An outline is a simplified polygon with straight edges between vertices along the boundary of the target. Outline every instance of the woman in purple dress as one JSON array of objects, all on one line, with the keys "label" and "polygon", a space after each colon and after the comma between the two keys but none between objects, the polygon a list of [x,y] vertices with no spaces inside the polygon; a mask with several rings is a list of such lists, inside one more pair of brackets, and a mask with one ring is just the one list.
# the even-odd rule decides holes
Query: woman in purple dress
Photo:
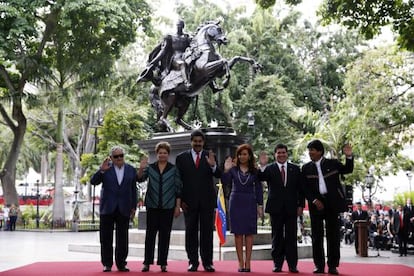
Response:
[{"label": "woman in purple dress", "polygon": [[[231,158],[227,158],[224,165],[224,172],[221,179],[224,185],[232,187],[229,200],[229,212],[231,228],[231,232],[234,233],[236,250],[239,263],[239,272],[250,272],[250,266],[253,243],[253,235],[257,233],[257,218],[263,216],[263,191],[261,182],[257,179],[257,170],[255,167],[255,160],[251,146],[247,144],[242,144],[237,148],[235,156],[235,165]],[[246,249],[244,259],[243,245],[245,245]]]}]

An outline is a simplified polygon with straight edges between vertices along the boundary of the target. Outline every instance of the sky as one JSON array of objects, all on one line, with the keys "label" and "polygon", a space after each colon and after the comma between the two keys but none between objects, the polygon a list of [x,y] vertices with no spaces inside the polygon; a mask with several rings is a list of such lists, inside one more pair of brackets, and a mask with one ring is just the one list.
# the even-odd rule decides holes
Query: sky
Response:
[{"label": "sky", "polygon": [[[153,0],[151,3],[156,11],[156,15],[164,16],[168,18],[172,18],[174,22],[178,17],[176,13],[173,10],[175,3],[182,3],[190,5],[192,4],[192,0]],[[303,3],[297,6],[297,9],[303,13],[305,18],[311,21],[317,20],[315,14],[318,7],[322,0],[303,0]],[[246,7],[246,13],[251,13],[255,10],[256,5],[254,0],[228,0],[224,1],[216,0],[211,0],[209,1],[218,5],[223,5],[224,9],[227,1],[233,8],[242,6]],[[175,27],[173,25],[169,31],[173,30]],[[276,0],[277,4],[281,1]]]}]

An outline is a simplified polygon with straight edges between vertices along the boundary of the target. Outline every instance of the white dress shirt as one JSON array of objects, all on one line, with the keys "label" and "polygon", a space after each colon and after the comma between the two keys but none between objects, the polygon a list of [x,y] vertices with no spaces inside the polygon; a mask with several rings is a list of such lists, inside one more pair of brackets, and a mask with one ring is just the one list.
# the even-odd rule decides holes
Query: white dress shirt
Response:
[{"label": "white dress shirt", "polygon": [[328,191],[327,190],[326,184],[324,180],[323,174],[321,168],[321,163],[322,157],[321,159],[315,162],[315,164],[317,168],[319,179],[319,191],[321,195],[327,194]]}]

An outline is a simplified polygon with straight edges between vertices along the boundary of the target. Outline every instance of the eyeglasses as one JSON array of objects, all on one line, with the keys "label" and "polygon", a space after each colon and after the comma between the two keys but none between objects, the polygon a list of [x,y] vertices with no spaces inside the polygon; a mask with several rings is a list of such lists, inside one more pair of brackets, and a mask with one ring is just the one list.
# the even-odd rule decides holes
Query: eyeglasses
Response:
[{"label": "eyeglasses", "polygon": [[124,154],[121,154],[117,155],[113,155],[112,157],[116,159],[119,158],[123,158],[124,156]]}]

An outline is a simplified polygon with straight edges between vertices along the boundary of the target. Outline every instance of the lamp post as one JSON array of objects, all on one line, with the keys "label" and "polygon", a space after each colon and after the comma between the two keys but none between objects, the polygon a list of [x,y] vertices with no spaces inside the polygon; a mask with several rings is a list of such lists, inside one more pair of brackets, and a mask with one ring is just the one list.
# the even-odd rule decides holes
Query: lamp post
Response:
[{"label": "lamp post", "polygon": [[36,217],[36,228],[39,228],[40,217],[39,212],[39,201],[40,197],[39,188],[39,180],[36,181],[37,191],[37,200]]},{"label": "lamp post", "polygon": [[[98,109],[98,114],[97,125],[94,126],[95,130],[94,135],[94,153],[95,157],[97,153],[98,135],[98,128],[103,125],[102,124],[103,121],[101,117],[100,116],[100,112]],[[95,185],[93,185],[92,190],[92,224],[96,223],[95,222]]]},{"label": "lamp post", "polygon": [[409,185],[409,191],[411,194],[411,184],[412,176],[413,176],[411,172],[410,171],[406,173],[407,179],[408,177]]},{"label": "lamp post", "polygon": [[372,196],[372,187],[374,182],[374,178],[372,174],[370,173],[368,173],[365,178],[366,183],[366,187],[368,188],[369,193],[368,197],[369,205],[370,209],[372,206],[371,198]]},{"label": "lamp post", "polygon": [[[248,127],[253,129],[253,136],[255,135],[255,122],[254,111],[250,110],[247,113],[247,123]],[[250,143],[253,139],[253,137],[250,139]]]}]

